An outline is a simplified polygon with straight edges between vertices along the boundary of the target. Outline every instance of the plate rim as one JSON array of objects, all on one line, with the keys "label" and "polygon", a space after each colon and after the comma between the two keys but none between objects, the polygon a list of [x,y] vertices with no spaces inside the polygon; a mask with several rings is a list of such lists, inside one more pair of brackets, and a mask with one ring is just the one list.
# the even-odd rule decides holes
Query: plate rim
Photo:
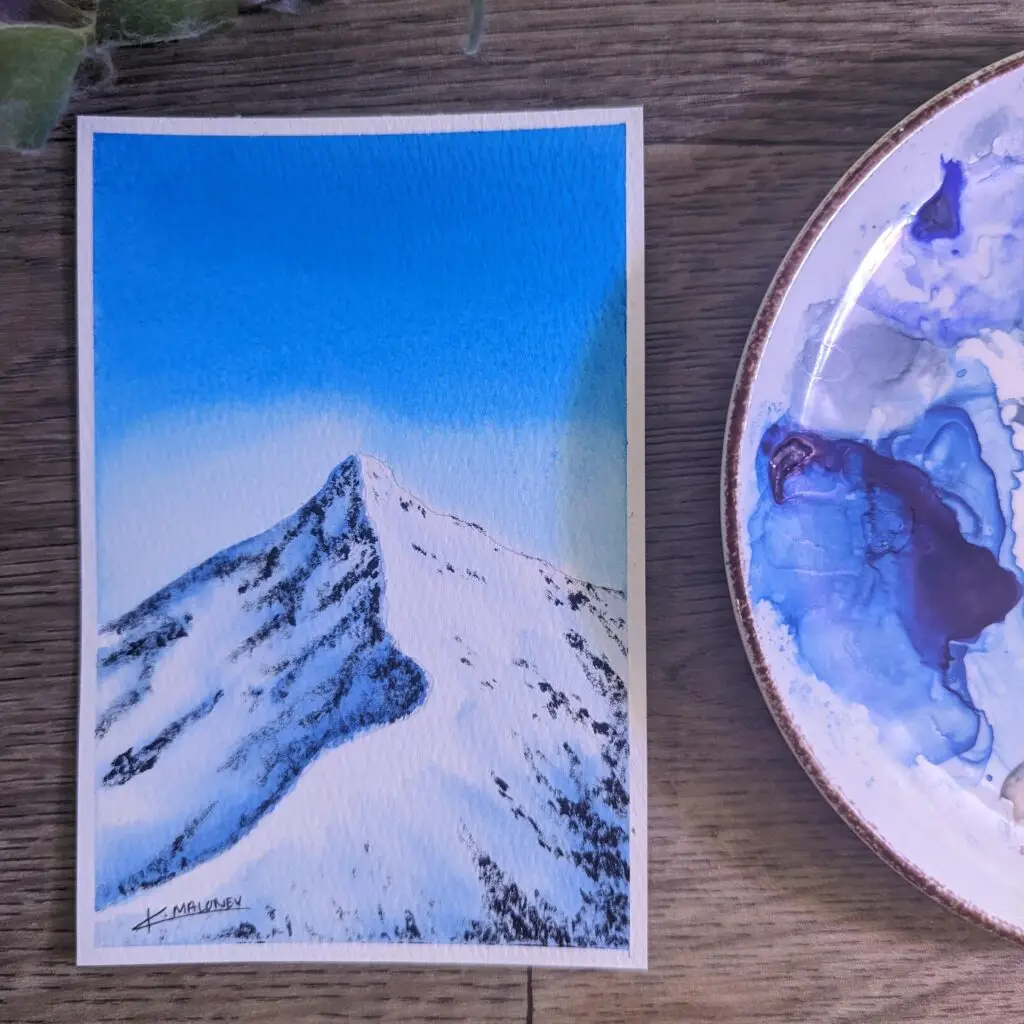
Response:
[{"label": "plate rim", "polygon": [[760,305],[743,349],[730,398],[727,416],[720,483],[720,505],[724,560],[731,604],[745,652],[758,685],[775,722],[803,771],[848,827],[877,856],[905,880],[951,912],[993,934],[1024,945],[1024,928],[980,909],[905,857],[857,811],[832,781],[803,736],[774,679],[757,630],[754,612],[743,578],[743,539],[739,518],[740,452],[749,417],[751,391],[769,338],[784,301],[808,255],[840,209],[870,174],[911,135],[976,89],[1024,67],[1024,49],[995,62],[949,86],[909,114],[861,155],[835,184],[802,227],[778,267]]}]

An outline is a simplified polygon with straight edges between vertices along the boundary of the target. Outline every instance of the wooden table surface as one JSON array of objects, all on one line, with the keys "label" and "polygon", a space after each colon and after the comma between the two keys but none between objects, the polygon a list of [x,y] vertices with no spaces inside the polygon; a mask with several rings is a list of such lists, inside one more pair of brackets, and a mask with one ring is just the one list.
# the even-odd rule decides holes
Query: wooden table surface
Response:
[{"label": "wooden table surface", "polygon": [[648,0],[493,0],[483,49],[475,60],[462,55],[467,4],[453,0],[333,0],[298,19],[261,13],[215,39],[123,53],[116,87],[76,102],[74,112],[194,115],[425,112],[641,103],[646,109],[650,793],[650,973],[640,975],[479,970],[261,966],[101,970],[73,966],[77,592],[73,245],[74,145],[70,119],[39,157],[0,156],[0,1020],[13,1022],[214,1021],[535,1021],[1010,1022],[1024,1017],[1022,951],[952,917],[897,878],[848,832],[802,774],[767,715],[737,639],[721,562],[718,516],[719,451],[731,381],[755,309],[790,240],[836,178],[873,140],[933,93],[1021,46],[1024,6],[991,0]]}]

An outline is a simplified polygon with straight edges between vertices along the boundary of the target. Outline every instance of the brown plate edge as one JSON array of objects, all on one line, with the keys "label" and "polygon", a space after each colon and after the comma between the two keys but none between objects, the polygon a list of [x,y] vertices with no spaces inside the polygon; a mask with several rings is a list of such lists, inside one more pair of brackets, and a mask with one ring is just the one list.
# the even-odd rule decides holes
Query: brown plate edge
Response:
[{"label": "brown plate edge", "polygon": [[804,261],[840,207],[879,164],[901,144],[905,138],[978,87],[1024,66],[1024,51],[997,62],[961,80],[918,108],[869,149],[838,182],[802,229],[780,265],[755,318],[742,355],[731,398],[726,429],[721,482],[721,509],[725,561],[730,595],[741,638],[756,679],[776,723],[806,774],[847,825],[871,850],[903,878],[952,912],[996,935],[1024,945],[1024,928],[1016,927],[977,908],[903,857],[865,820],[830,781],[789,712],[772,677],[757,632],[752,607],[743,581],[741,531],[738,519],[738,491],[741,468],[739,454],[748,414],[751,389],[772,327],[783,302]]}]

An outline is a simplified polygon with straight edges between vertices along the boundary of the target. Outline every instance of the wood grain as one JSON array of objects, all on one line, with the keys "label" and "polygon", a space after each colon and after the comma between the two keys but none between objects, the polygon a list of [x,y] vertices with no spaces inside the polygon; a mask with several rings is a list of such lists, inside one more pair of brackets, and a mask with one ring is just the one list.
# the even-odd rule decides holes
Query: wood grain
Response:
[{"label": "wood grain", "polygon": [[1024,8],[992,0],[823,4],[815,0],[494,0],[481,56],[462,56],[467,4],[450,0],[335,0],[297,20],[257,14],[218,38],[120,54],[117,87],[78,100],[75,112],[169,114],[338,114],[642,103],[646,108],[648,269],[648,443],[651,969],[647,975],[535,972],[530,1005],[524,972],[298,967],[78,970],[73,967],[77,566],[74,367],[73,141],[70,119],[38,158],[0,157],[0,1020],[7,1021],[497,1021],[630,1021],[997,1022],[1019,1019],[1024,992],[1021,951],[955,919],[899,880],[848,832],[805,779],[768,718],[740,649],[722,573],[717,507],[720,448],[729,389],[748,326],[778,261],[801,224],[840,173],[872,140],[937,90],[1015,48],[1024,28]]}]

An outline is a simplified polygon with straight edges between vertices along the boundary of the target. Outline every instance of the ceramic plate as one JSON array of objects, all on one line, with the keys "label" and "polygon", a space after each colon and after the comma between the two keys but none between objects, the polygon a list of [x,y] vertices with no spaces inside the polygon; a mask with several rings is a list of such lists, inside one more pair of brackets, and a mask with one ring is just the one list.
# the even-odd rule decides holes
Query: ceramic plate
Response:
[{"label": "ceramic plate", "polygon": [[857,833],[898,871],[951,908],[996,931],[1024,940],[1024,792],[1024,231],[1024,56],[1016,56],[961,83],[910,117],[858,163],[814,215],[779,270],[752,331],[734,394],[726,446],[724,504],[728,573],[744,641],[770,708],[805,769]]}]

